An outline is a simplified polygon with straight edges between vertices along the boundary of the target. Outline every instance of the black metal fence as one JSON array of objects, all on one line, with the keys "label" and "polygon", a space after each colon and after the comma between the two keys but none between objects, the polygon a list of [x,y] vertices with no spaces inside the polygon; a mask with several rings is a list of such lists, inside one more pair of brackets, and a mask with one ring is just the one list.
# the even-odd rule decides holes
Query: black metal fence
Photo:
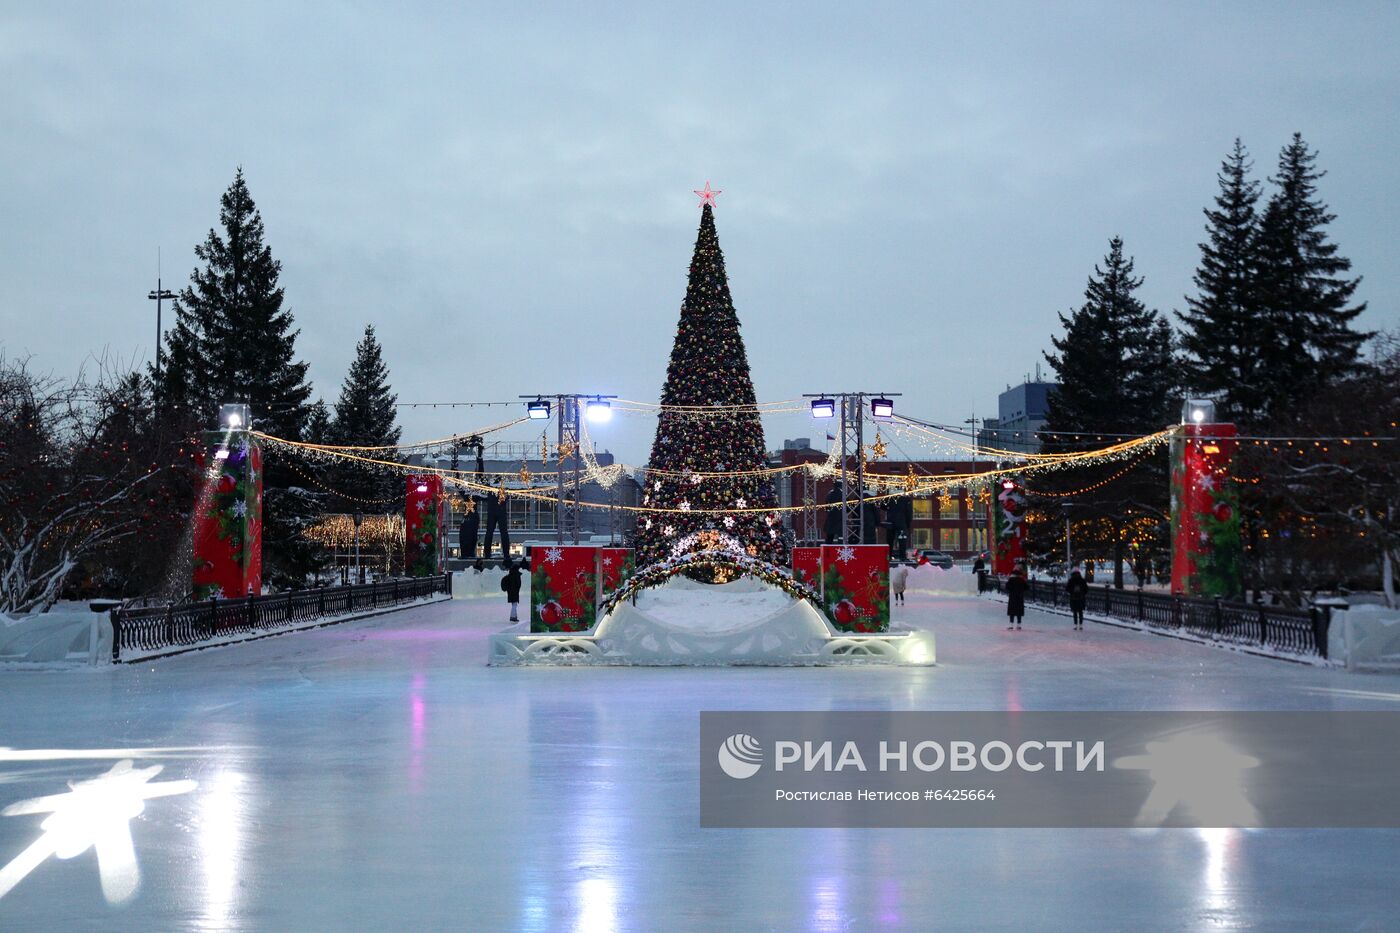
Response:
[{"label": "black metal fence", "polygon": [[[1106,586],[1088,586],[1086,613],[1137,622],[1147,627],[1168,632],[1184,632],[1210,640],[1298,655],[1313,655],[1326,658],[1330,612],[1324,608],[1294,609],[1145,592],[1140,590],[1121,590]],[[1029,580],[1025,597],[1027,602],[1045,606],[1069,608],[1063,583],[1056,581]],[[980,585],[983,590],[1005,593],[1005,578],[984,574]]]},{"label": "black metal fence", "polygon": [[211,600],[175,606],[112,610],[111,616],[113,631],[112,654],[114,662],[160,656],[195,647],[244,640],[248,638],[303,627],[318,620],[408,602],[441,593],[450,593],[450,574],[355,585],[292,591],[282,594]]}]

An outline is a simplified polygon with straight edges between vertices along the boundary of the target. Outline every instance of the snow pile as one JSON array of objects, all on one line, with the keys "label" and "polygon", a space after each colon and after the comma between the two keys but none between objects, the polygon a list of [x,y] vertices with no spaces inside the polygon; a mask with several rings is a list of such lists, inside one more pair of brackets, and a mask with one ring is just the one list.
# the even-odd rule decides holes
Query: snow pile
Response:
[{"label": "snow pile", "polygon": [[75,605],[56,608],[49,612],[15,617],[0,615],[0,662],[47,663],[60,662],[94,664],[111,658],[112,630],[109,614],[92,612],[85,606]]},{"label": "snow pile", "polygon": [[[451,594],[454,599],[493,598],[504,600],[504,594],[500,585],[506,571],[497,563],[488,565],[480,572],[469,567],[461,571],[453,571],[451,579]],[[522,569],[521,580],[522,599],[528,602],[530,587],[530,576],[527,570]]]},{"label": "snow pile", "polygon": [[1329,660],[1343,662],[1347,668],[1367,667],[1400,668],[1400,610],[1393,610],[1375,605],[1359,605],[1343,610],[1334,610],[1328,636]]},{"label": "snow pile", "polygon": [[909,568],[906,592],[922,593],[943,596],[954,596],[977,595],[977,575],[958,569],[946,570],[931,564]]},{"label": "snow pile", "polygon": [[722,633],[749,626],[787,608],[793,601],[787,593],[746,576],[725,584],[703,584],[678,575],[661,586],[643,591],[636,600],[636,607],[652,619],[665,624],[699,633]]}]

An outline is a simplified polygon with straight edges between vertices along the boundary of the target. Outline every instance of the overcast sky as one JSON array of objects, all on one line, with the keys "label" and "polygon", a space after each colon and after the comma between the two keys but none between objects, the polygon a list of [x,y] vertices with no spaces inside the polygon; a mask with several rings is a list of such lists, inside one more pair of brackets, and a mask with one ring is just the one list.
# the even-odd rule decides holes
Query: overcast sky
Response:
[{"label": "overcast sky", "polygon": [[[318,394],[333,401],[363,324],[376,324],[401,401],[499,400],[534,391],[595,391],[654,401],[660,392],[699,217],[694,187],[720,187],[717,223],[760,400],[828,389],[902,390],[901,410],[943,421],[995,413],[997,392],[1032,371],[1112,234],[1123,236],[1155,308],[1183,307],[1219,160],[1240,135],[1266,176],[1293,130],[1319,150],[1334,239],[1355,264],[1371,330],[1400,324],[1400,268],[1395,259],[1400,186],[1400,3],[1364,3],[807,4],[431,4],[406,13],[395,4],[45,4],[4,0],[0,4],[0,338],[8,355],[31,353],[40,367],[70,373],[94,350],[140,360],[152,358],[157,245],[167,287],[182,287],[238,164],[261,210]],[[496,412],[421,408],[402,417],[406,439],[438,436],[498,420]],[[628,418],[594,436],[632,461],[645,460],[654,422]],[[769,443],[822,430],[792,415],[769,423]]]}]

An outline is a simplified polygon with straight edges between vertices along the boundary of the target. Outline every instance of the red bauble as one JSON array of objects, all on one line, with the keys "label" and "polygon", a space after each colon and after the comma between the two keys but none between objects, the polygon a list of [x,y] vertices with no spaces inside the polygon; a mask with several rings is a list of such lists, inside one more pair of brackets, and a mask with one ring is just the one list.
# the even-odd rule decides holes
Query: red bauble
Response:
[{"label": "red bauble", "polygon": [[222,494],[228,494],[233,492],[236,487],[236,481],[234,477],[228,474],[224,474],[219,477],[217,484],[218,492]]},{"label": "red bauble", "polygon": [[427,544],[431,544],[433,540],[432,534],[426,532],[421,535],[421,539],[422,543]]},{"label": "red bauble", "polygon": [[1225,502],[1217,502],[1214,507],[1213,512],[1215,517],[1218,521],[1225,522],[1231,519],[1233,514],[1233,510],[1229,504]]},{"label": "red bauble", "polygon": [[559,624],[563,616],[563,607],[557,601],[551,600],[542,607],[540,611],[541,620],[546,624],[551,626]]},{"label": "red bauble", "polygon": [[851,600],[847,599],[843,599],[834,607],[834,614],[836,621],[842,624],[850,624],[855,621],[857,614],[857,608]]}]

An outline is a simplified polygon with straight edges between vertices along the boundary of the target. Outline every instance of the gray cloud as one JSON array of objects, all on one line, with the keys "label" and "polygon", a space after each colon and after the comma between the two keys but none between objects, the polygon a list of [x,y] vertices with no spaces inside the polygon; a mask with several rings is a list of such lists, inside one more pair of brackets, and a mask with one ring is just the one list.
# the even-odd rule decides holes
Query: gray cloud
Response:
[{"label": "gray cloud", "polygon": [[[0,13],[0,296],[6,348],[70,372],[91,347],[149,359],[156,244],[163,246],[166,284],[183,282],[236,164],[243,165],[266,222],[319,393],[332,400],[362,323],[376,322],[403,401],[513,398],[518,392],[581,388],[655,400],[664,375],[698,216],[690,191],[708,179],[722,190],[717,219],[760,398],[776,399],[834,386],[903,389],[907,410],[946,420],[994,412],[996,392],[1031,369],[1113,233],[1124,235],[1155,307],[1178,308],[1189,283],[1216,166],[1236,134],[1246,139],[1264,175],[1295,128],[1322,152],[1323,193],[1339,216],[1332,233],[1365,279],[1366,327],[1396,326],[1400,276],[1389,254],[1397,189],[1397,9],[1392,3],[1284,10],[1276,4],[1176,4],[1132,10],[1119,5],[747,5],[514,8],[435,6],[392,12],[374,4],[298,5],[70,5],[59,11],[8,3]],[[404,414],[406,436],[434,436],[491,418],[420,410]],[[632,419],[597,437],[635,461],[646,457],[651,426]],[[817,431],[797,416],[771,423],[769,440]]]}]

